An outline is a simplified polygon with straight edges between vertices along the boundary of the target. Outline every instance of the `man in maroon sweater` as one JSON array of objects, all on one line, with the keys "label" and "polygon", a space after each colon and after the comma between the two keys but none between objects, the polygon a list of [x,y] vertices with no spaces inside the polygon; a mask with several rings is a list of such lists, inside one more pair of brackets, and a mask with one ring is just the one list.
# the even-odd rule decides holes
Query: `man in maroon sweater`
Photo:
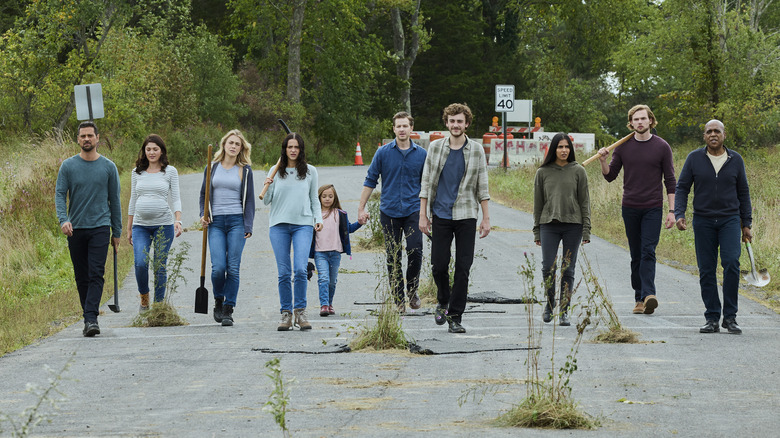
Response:
[{"label": "man in maroon sweater", "polygon": [[[651,110],[647,105],[637,105],[628,110],[628,128],[635,131],[634,136],[619,147],[615,149],[611,161],[607,163],[609,152],[606,148],[599,149],[599,157],[602,173],[608,182],[615,180],[620,173],[621,167],[625,169],[623,181],[622,213],[631,256],[631,285],[635,292],[635,306],[632,313],[639,314],[652,314],[658,305],[655,284],[656,257],[655,250],[659,240],[662,220],[668,230],[675,224],[674,207],[676,182],[671,149],[667,142],[649,131],[658,124]],[[665,222],[663,212],[663,185],[666,188],[668,206]]]}]

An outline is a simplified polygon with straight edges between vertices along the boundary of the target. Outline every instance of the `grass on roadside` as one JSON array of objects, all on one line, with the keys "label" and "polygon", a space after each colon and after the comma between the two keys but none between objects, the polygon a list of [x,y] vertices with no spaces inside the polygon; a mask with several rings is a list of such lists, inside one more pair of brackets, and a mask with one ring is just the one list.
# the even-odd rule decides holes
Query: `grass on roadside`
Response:
[{"label": "grass on roadside", "polygon": [[[744,157],[750,187],[753,216],[754,251],[760,264],[771,272],[780,272],[780,223],[777,219],[780,215],[780,169],[776,164],[780,159],[777,147],[746,151],[738,150]],[[590,190],[592,234],[627,248],[627,243],[621,211],[622,191],[622,172],[616,181],[609,183],[602,176],[597,162],[586,166]],[[528,212],[533,212],[533,182],[537,167],[527,166],[510,169],[507,173],[502,169],[492,170],[490,174],[490,191],[493,200]],[[690,229],[682,233],[674,228],[662,231],[656,253],[659,261],[697,273],[693,233]],[[780,313],[780,282],[775,281],[762,289],[747,288],[750,294]],[[692,143],[673,147],[675,172],[678,177],[688,153],[701,145]],[[691,223],[693,194],[691,192],[686,216]],[[746,251],[742,251],[741,266],[749,266]],[[581,163],[586,157],[578,157]]]}]

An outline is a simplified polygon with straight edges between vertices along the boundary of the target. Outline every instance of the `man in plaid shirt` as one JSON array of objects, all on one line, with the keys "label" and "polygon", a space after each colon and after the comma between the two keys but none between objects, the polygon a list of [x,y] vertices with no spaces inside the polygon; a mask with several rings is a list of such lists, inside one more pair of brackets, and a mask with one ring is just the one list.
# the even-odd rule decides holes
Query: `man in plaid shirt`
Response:
[{"label": "man in plaid shirt", "polygon": [[[473,262],[478,211],[481,205],[483,218],[479,226],[480,239],[486,237],[490,231],[488,204],[489,199],[487,165],[482,145],[466,136],[465,132],[472,120],[472,113],[468,106],[456,103],[446,107],[443,112],[443,119],[450,136],[431,142],[423,170],[420,195],[420,230],[431,237],[432,247],[431,257],[433,277],[438,289],[437,297],[438,303],[435,313],[435,322],[440,325],[448,321],[450,333],[466,333],[465,328],[461,324],[461,319],[466,303],[469,271]],[[450,286],[449,276],[450,248],[454,237],[456,247],[454,281]]]}]

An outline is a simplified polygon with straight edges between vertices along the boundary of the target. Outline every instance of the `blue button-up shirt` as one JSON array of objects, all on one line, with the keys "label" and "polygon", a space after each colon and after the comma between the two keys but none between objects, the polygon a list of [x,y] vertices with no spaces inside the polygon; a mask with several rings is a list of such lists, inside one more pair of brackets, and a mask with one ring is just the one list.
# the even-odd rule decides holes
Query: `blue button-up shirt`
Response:
[{"label": "blue button-up shirt", "polygon": [[380,211],[390,217],[406,217],[420,210],[420,195],[422,174],[427,152],[422,147],[412,142],[409,150],[405,153],[398,148],[395,139],[389,143],[380,147],[376,152],[369,167],[365,181],[364,186],[375,189],[381,176],[382,190],[380,205]]}]

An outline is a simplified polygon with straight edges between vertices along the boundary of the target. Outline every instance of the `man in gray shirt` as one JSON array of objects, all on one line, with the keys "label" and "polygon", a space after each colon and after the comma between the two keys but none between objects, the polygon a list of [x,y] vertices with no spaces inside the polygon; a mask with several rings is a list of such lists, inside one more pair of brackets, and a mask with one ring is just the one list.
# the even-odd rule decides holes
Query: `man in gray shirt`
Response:
[{"label": "man in gray shirt", "polygon": [[80,153],[63,161],[59,171],[56,184],[55,201],[57,215],[62,231],[67,237],[69,250],[74,270],[75,279],[83,311],[84,323],[83,336],[90,337],[100,334],[100,330],[97,319],[104,285],[104,273],[109,241],[118,253],[122,224],[121,215],[119,175],[114,163],[99,154],[96,149],[99,142],[99,135],[96,125],[91,121],[84,121],[79,126],[77,139],[81,149]]}]

